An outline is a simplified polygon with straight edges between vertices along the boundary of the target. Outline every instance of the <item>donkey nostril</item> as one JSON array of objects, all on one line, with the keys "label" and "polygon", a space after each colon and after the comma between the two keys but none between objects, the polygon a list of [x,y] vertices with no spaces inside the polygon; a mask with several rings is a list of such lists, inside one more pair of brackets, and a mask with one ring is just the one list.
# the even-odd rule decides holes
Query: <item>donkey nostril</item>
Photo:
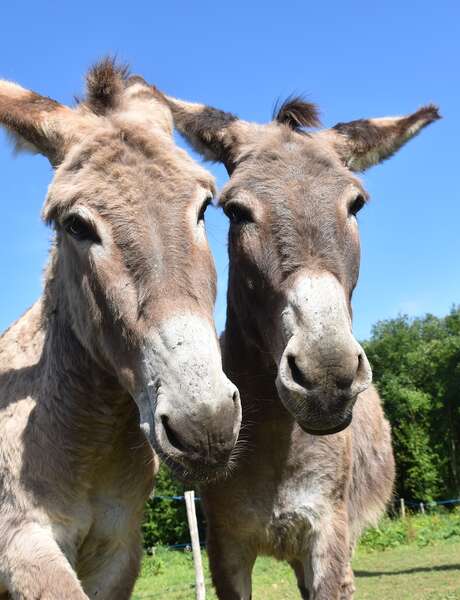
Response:
[{"label": "donkey nostril", "polygon": [[354,377],[344,376],[336,378],[336,383],[338,389],[345,390],[350,389],[352,385],[354,380]]},{"label": "donkey nostril", "polygon": [[167,437],[168,441],[173,447],[182,452],[186,452],[186,448],[169,424],[169,420],[167,416],[162,416],[161,421]]},{"label": "donkey nostril", "polygon": [[352,387],[355,381],[358,379],[363,368],[363,363],[362,354],[361,351],[353,361],[349,363],[348,368],[337,374],[335,383],[338,389],[344,391],[351,390]]},{"label": "donkey nostril", "polygon": [[232,397],[233,403],[236,404],[239,402],[239,394],[237,390],[235,390]]},{"label": "donkey nostril", "polygon": [[364,376],[366,370],[363,357],[363,353],[361,352],[358,357],[358,365],[356,373],[356,377],[357,379]]},{"label": "donkey nostril", "polygon": [[294,355],[289,355],[287,359],[288,366],[290,370],[291,376],[294,382],[298,385],[306,389],[312,389],[313,385],[311,381],[304,375],[298,366],[295,359]]}]

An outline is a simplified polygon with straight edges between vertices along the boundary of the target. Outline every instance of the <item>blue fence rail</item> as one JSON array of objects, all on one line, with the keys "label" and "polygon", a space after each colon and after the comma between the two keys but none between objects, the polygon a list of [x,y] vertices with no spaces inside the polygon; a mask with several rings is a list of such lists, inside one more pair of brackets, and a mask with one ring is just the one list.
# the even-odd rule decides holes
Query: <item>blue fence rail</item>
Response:
[{"label": "blue fence rail", "polygon": [[[421,507],[429,509],[436,506],[460,504],[460,498],[432,501],[420,501],[416,502],[412,501],[404,500],[405,506],[409,508],[415,508],[419,510]],[[175,496],[154,496],[150,499],[154,500],[156,499],[160,500],[181,501],[185,500],[185,497],[181,495]],[[183,543],[181,544],[176,544],[166,547],[169,549],[178,549],[191,550],[191,543]],[[205,547],[206,543],[202,541],[200,543],[201,547]],[[201,501],[200,497],[196,496],[194,501]]]},{"label": "blue fence rail", "polygon": [[[460,498],[456,498],[458,499],[453,499],[432,501],[424,500],[416,501],[411,501],[405,500],[405,505],[410,506],[418,507],[422,503],[426,506],[456,504],[460,503]],[[184,500],[184,496],[153,496],[152,499],[169,500],[175,500],[177,501]],[[195,501],[199,501],[202,499],[196,495]]]},{"label": "blue fence rail", "polygon": [[438,505],[460,504],[460,498],[456,498],[458,499],[441,500],[435,501],[420,501],[416,502],[410,501],[405,501],[405,504],[410,507],[418,507],[422,504],[426,507],[432,507]]},{"label": "blue fence rail", "polygon": [[[154,496],[150,499],[156,500],[154,499],[169,500],[185,500],[185,497],[183,496]],[[200,497],[195,496],[195,501],[199,501],[200,499]]]}]

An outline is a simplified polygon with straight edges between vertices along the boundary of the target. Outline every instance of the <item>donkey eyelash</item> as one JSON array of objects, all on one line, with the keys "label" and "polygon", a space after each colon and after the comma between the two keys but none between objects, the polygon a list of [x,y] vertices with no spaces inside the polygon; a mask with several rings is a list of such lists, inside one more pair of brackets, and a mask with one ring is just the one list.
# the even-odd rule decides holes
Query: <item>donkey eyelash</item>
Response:
[{"label": "donkey eyelash", "polygon": [[94,227],[79,215],[75,214],[68,215],[63,221],[62,224],[63,229],[73,238],[78,241],[90,241],[94,243],[101,243],[101,240]]},{"label": "donkey eyelash", "polygon": [[229,218],[231,225],[242,225],[255,222],[251,210],[243,205],[232,202],[230,203],[226,203],[223,208],[224,214]]},{"label": "donkey eyelash", "polygon": [[348,208],[349,214],[356,217],[357,213],[363,208],[366,203],[367,200],[363,194],[359,194],[353,199]]},{"label": "donkey eyelash", "polygon": [[198,214],[197,222],[204,221],[205,219],[205,213],[208,206],[212,204],[212,198],[207,198],[203,203]]}]

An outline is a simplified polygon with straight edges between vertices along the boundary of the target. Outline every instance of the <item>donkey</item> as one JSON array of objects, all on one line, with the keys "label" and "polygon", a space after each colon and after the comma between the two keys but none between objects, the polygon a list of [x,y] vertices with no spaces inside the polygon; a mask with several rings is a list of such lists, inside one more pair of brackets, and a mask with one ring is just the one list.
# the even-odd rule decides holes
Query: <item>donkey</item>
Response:
[{"label": "donkey", "polygon": [[304,128],[319,125],[316,107],[295,97],[281,105],[271,123],[262,125],[246,122],[220,110],[168,98],[178,130],[208,159],[224,163],[231,177],[220,196],[220,203],[230,221],[229,242],[230,257],[227,320],[222,342],[224,370],[239,388],[243,404],[242,439],[247,449],[229,479],[205,485],[202,492],[208,525],[208,552],[214,585],[221,600],[248,600],[251,596],[251,573],[256,556],[263,553],[291,563],[303,598],[313,600],[352,599],[354,589],[350,557],[362,529],[380,518],[392,494],[394,467],[390,431],[376,390],[371,385],[371,372],[365,353],[351,333],[351,296],[357,282],[360,258],[357,212],[366,204],[368,195],[354,174],[382,161],[428,124],[439,118],[436,107],[428,106],[407,117],[352,121],[324,130],[307,133]]},{"label": "donkey", "polygon": [[55,227],[56,237],[45,276],[44,293],[37,303],[0,337],[0,597],[27,600],[125,600],[130,597],[141,557],[140,528],[144,503],[150,493],[158,460],[151,447],[175,470],[195,478],[209,478],[227,468],[237,438],[241,416],[239,393],[224,375],[212,315],[215,293],[215,271],[205,235],[204,214],[215,189],[212,177],[174,144],[172,113],[158,91],[107,58],[88,73],[86,98],[73,109],[6,81],[0,81],[0,122],[16,139],[19,147],[27,146],[47,156],[56,171],[43,208],[43,219]]}]

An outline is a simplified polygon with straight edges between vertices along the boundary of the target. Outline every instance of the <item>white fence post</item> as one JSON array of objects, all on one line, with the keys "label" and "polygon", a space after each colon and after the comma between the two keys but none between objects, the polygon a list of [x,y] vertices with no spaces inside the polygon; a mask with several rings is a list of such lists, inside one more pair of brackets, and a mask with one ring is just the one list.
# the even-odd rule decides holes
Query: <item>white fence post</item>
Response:
[{"label": "white fence post", "polygon": [[422,514],[425,514],[425,507],[423,502],[420,502],[420,510]]},{"label": "white fence post", "polygon": [[195,495],[194,491],[185,491],[185,498],[189,528],[191,537],[193,557],[195,570],[196,592],[196,600],[205,600],[206,595],[202,561],[196,512],[195,501]]},{"label": "white fence post", "polygon": [[404,519],[406,515],[405,507],[405,503],[403,498],[401,498],[400,501],[400,514],[402,519]]}]

